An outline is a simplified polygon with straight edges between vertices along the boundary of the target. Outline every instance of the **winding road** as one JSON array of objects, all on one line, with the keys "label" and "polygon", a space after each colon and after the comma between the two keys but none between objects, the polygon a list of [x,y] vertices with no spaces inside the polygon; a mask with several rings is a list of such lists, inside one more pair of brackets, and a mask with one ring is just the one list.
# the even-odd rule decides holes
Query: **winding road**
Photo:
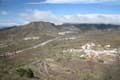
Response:
[{"label": "winding road", "polygon": [[12,52],[1,54],[0,57],[9,56],[11,56],[25,51],[33,49],[44,46],[49,43],[56,40],[57,40],[61,39],[57,37],[55,38],[50,39],[38,44],[28,48],[16,51],[17,52]]},{"label": "winding road", "polygon": [[[25,51],[33,49],[44,46],[47,44],[52,42],[56,40],[66,40],[68,38],[63,38],[58,37],[50,39],[38,44],[28,48],[16,51],[15,53],[11,52],[0,55],[1,57],[6,55],[7,56],[11,56]],[[69,37],[68,39],[70,39]]]}]

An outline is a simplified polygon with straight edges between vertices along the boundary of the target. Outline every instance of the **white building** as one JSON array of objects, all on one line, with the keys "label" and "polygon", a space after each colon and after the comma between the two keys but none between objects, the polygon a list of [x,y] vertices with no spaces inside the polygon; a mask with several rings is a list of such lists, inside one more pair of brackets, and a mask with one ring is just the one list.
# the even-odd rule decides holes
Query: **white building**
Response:
[{"label": "white building", "polygon": [[65,31],[63,32],[58,32],[58,35],[66,35],[64,34],[75,33],[72,31]]},{"label": "white building", "polygon": [[36,40],[41,39],[37,36],[35,37],[26,37],[22,40]]}]

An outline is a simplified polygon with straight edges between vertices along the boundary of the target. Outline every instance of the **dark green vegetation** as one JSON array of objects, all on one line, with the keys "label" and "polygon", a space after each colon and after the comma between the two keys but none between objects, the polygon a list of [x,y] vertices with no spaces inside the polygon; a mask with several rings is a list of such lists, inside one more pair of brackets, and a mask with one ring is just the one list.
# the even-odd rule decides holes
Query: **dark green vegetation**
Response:
[{"label": "dark green vegetation", "polygon": [[34,73],[33,72],[30,68],[26,69],[22,68],[20,68],[16,70],[17,74],[21,76],[19,77],[24,77],[25,76],[29,78],[33,78],[34,77]]},{"label": "dark green vegetation", "polygon": [[[101,44],[102,47],[108,44],[110,44],[112,48],[120,48],[120,36],[119,38],[120,32],[120,26],[118,25],[113,25],[107,24],[109,25],[103,24],[71,24],[55,25],[51,23],[45,22],[34,22],[29,24],[21,26],[14,27],[0,30],[0,80],[33,80],[31,79],[40,80],[120,80],[120,64],[119,57],[117,57],[115,61],[112,63],[108,64],[104,64],[103,60],[98,60],[98,62],[97,62],[92,59],[87,59],[84,57],[79,57],[79,56],[84,53],[68,53],[64,54],[62,51],[65,49],[76,48],[74,49],[79,49],[80,47],[88,42],[94,42],[100,44]],[[28,48],[55,38],[57,37],[59,39],[55,40],[54,40],[42,46],[35,48],[34,48],[15,54],[17,50],[22,50]],[[40,39],[32,40],[24,40],[24,38],[29,37],[36,37],[37,35]],[[66,31],[71,31],[74,33],[69,33],[64,35],[60,35],[57,33],[61,32],[65,32]],[[63,38],[67,38],[69,37],[74,37],[77,39],[69,40],[71,39],[66,40]],[[4,54],[8,53],[13,54],[12,56],[8,56]]]}]

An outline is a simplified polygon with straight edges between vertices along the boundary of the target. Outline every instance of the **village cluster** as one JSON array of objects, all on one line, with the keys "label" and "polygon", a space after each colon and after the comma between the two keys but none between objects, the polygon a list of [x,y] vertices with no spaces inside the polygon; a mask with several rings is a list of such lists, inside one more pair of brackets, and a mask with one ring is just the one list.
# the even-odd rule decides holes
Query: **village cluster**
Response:
[{"label": "village cluster", "polygon": [[81,46],[81,48],[80,49],[70,48],[72,49],[67,49],[63,50],[64,55],[65,54],[69,53],[73,55],[79,55],[79,57],[83,58],[81,57],[95,58],[100,58],[98,59],[105,57],[115,57],[116,52],[117,54],[117,49],[113,48],[115,49],[111,48],[111,45],[105,45],[102,49],[102,46],[100,44],[96,45],[95,43],[91,42],[89,43],[84,44],[86,45]]}]

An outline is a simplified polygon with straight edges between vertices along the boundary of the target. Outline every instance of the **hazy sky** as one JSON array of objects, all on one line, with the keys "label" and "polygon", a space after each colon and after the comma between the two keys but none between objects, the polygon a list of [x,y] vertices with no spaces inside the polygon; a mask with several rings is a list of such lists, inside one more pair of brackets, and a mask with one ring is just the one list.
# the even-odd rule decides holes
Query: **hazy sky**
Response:
[{"label": "hazy sky", "polygon": [[15,25],[24,24],[28,23],[32,21],[47,21],[52,22],[56,24],[60,24],[65,22],[78,23],[107,23],[120,24],[120,0],[0,0],[0,26],[8,26]]}]

